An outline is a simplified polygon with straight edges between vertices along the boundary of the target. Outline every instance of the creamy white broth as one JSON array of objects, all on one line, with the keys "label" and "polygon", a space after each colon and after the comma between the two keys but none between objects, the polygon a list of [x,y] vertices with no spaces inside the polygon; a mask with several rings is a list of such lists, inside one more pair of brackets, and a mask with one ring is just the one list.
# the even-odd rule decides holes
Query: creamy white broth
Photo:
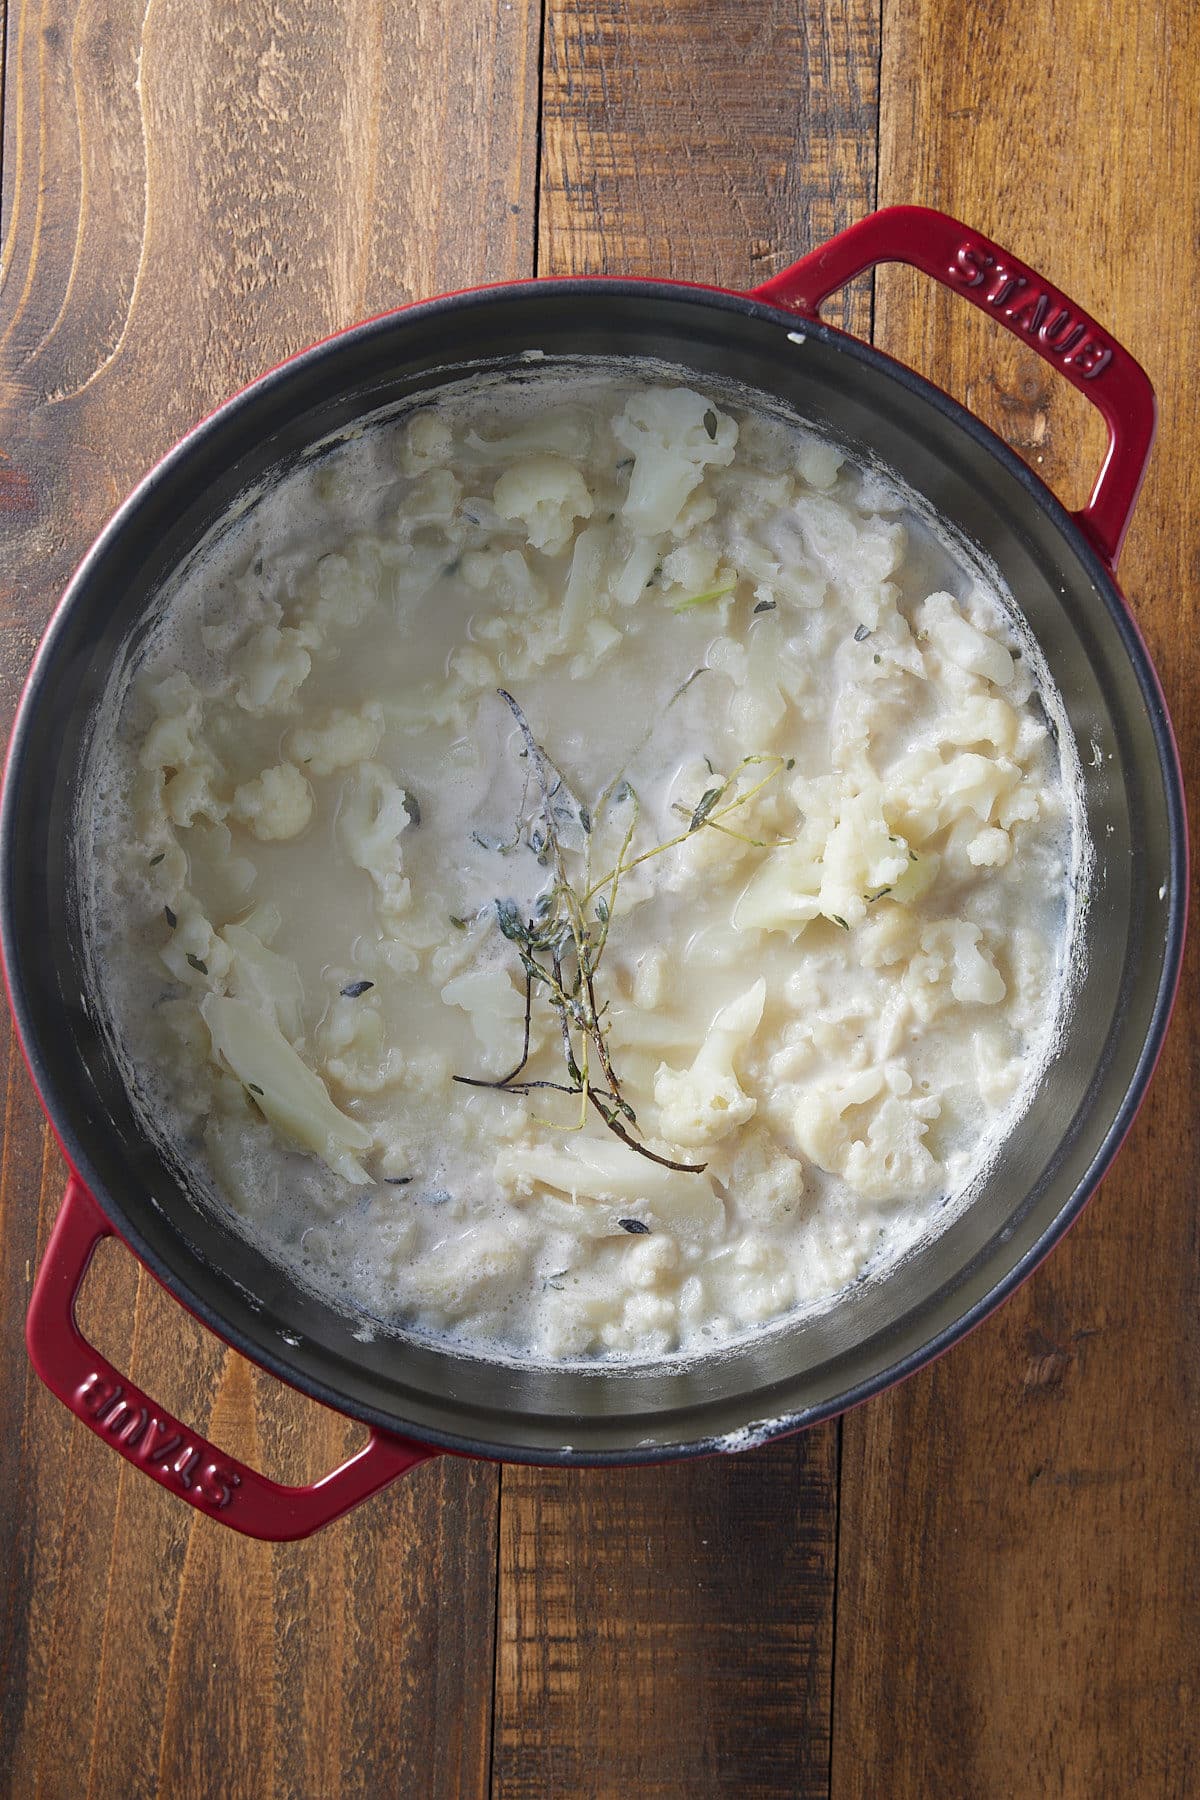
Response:
[{"label": "creamy white broth", "polygon": [[[89,908],[104,1009],[151,1126],[195,1172],[198,1193],[304,1281],[374,1323],[534,1358],[686,1354],[831,1299],[862,1274],[879,1274],[955,1213],[1021,1112],[1054,1045],[1086,851],[1058,703],[1010,596],[882,480],[801,429],[685,381],[576,370],[572,377],[468,389],[365,433],[290,476],[187,574],[118,694],[111,740],[94,760],[96,844]],[[601,1038],[573,1027],[571,1043],[624,1142],[585,1095],[495,1085],[519,1064],[526,1012],[522,949],[536,961],[525,1081],[575,1086],[549,984],[551,952],[529,950],[540,912],[566,923],[582,902]],[[568,1001],[576,940],[562,938]]]}]

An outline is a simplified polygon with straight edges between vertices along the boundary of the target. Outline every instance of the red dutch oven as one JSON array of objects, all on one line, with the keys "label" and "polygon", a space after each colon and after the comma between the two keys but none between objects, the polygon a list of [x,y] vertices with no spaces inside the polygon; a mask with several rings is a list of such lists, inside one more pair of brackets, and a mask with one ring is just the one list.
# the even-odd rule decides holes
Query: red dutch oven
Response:
[{"label": "red dutch oven", "polygon": [[[52,620],[28,680],[11,740],[0,822],[0,925],[11,1004],[31,1074],[72,1171],[28,1310],[27,1345],[40,1377],[105,1443],[199,1509],[248,1534],[277,1540],[308,1535],[437,1450],[518,1461],[572,1464],[645,1462],[742,1447],[809,1426],[867,1397],[941,1353],[1015,1288],[1078,1215],[1113,1158],[1153,1072],[1178,978],[1185,924],[1187,853],[1180,769],[1158,681],[1113,574],[1155,432],[1154,394],[1141,367],[1079,307],[1003,249],[944,215],[906,206],[872,215],[750,294],[656,281],[564,279],[491,287],[415,305],[352,328],[286,362],[225,405],[173,449],[121,508],[83,561]],[[854,1285],[825,1313],[766,1330],[702,1361],[522,1367],[392,1335],[358,1342],[353,1322],[298,1285],[189,1194],[185,1182],[141,1124],[98,1021],[97,988],[79,925],[80,779],[102,693],[152,622],[164,581],[247,490],[281,475],[316,441],[469,372],[524,366],[529,350],[554,358],[651,356],[678,365],[699,382],[731,377],[763,392],[859,457],[883,462],[996,564],[1038,638],[1078,745],[1096,866],[1082,931],[1082,974],[1058,1055],[977,1199],[884,1278]],[[74,1303],[97,1244],[115,1233],[210,1330],[283,1380],[372,1428],[366,1448],[314,1486],[284,1487],[223,1453],[140,1391],[84,1339]],[[1101,410],[1110,440],[1089,504],[1073,515],[991,431],[927,381],[818,318],[821,302],[852,278],[881,261],[905,261],[982,308],[1062,373]]]}]

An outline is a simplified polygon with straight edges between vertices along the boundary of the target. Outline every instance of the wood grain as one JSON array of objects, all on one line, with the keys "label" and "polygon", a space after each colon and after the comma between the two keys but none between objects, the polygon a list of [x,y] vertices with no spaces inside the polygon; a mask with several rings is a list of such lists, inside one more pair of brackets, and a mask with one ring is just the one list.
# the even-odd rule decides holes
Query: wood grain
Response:
[{"label": "wood grain", "polygon": [[[279,357],[343,324],[422,292],[532,272],[539,11],[526,0],[472,0],[402,9],[361,0],[279,0],[271,7],[196,7],[188,0],[26,0],[9,19],[3,179],[4,281],[0,310],[0,722],[5,726],[34,644],[73,563],[132,481],[198,416]],[[498,1475],[456,1460],[432,1464],[308,1545],[271,1547],[240,1541],[126,1469],[48,1396],[27,1368],[19,1331],[29,1284],[64,1181],[4,1018],[5,1113],[0,1185],[0,1371],[10,1406],[0,1448],[0,1790],[18,1796],[301,1797],[486,1794],[489,1756]],[[206,1336],[116,1249],[88,1277],[85,1324],[140,1384],[233,1451],[288,1479],[312,1478],[339,1459],[358,1434],[343,1421],[287,1392]]]},{"label": "wood grain", "polygon": [[825,1796],[828,1787],[835,1428],[755,1453],[661,1468],[578,1473],[504,1470],[493,1793],[502,1800],[542,1800],[542,1796],[631,1796],[659,1800],[681,1795]]},{"label": "wood grain", "polygon": [[[827,1794],[838,1427],[831,1426],[792,1443],[737,1459],[654,1471],[503,1472],[493,1794],[500,1800],[568,1796],[823,1795]],[[749,287],[872,206],[877,43],[873,5],[688,2],[665,9],[644,0],[588,5],[550,0],[545,31],[538,271],[655,274]],[[869,296],[857,292],[842,311],[862,331],[869,325]]]},{"label": "wood grain", "polygon": [[[881,1795],[1191,1796],[1200,1791],[1200,1728],[1192,1701],[1200,1674],[1200,1608],[1192,1575],[1200,1545],[1198,1433],[1197,1101],[1200,986],[1194,940],[1179,1009],[1152,1091],[1118,1163],[1074,1234],[1018,1296],[951,1357],[845,1421],[833,1783],[835,1800]],[[1200,84],[1200,32],[1188,0],[1127,8],[1118,33],[1097,0],[1021,12],[1018,32],[1007,9],[889,1],[885,4],[880,200],[927,199],[991,233],[1088,307],[1146,364],[1162,400],[1162,434],[1123,560],[1122,578],[1163,677],[1185,759],[1194,770],[1200,737],[1195,655],[1199,496],[1191,309],[1176,298],[1190,292],[1200,223],[1200,148],[1194,128]],[[970,400],[1070,498],[1085,492],[1097,463],[1098,431],[1080,434],[1077,395],[962,306],[890,273],[878,282],[878,340]]]}]

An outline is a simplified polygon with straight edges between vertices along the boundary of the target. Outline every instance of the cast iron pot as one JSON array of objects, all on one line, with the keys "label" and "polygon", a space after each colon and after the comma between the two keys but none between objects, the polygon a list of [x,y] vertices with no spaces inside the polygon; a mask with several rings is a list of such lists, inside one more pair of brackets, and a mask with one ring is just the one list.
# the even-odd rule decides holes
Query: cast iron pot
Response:
[{"label": "cast iron pot", "polygon": [[[1153,394],[1143,370],[1077,306],[1002,249],[940,213],[903,207],[874,214],[749,295],[656,281],[578,280],[521,283],[432,300],[357,326],[294,358],[229,402],[180,443],[129,498],[86,557],[53,618],[28,681],[13,734],[3,796],[0,924],[11,1003],[32,1076],[73,1171],[33,1292],[26,1334],[40,1377],[99,1436],[165,1486],[244,1533],[278,1539],[307,1535],[438,1449],[513,1461],[572,1464],[647,1462],[744,1446],[806,1427],[864,1399],[942,1352],[1017,1286],[1084,1207],[1130,1124],[1159,1052],[1181,963],[1186,888],[1185,822],[1177,757],[1157,678],[1112,574],[1155,431]],[[1060,1053],[976,1202],[885,1279],[856,1285],[826,1314],[777,1328],[691,1366],[520,1368],[382,1335],[371,1343],[191,1199],[143,1129],[95,1020],[75,907],[78,777],[97,703],[112,673],[150,619],[163,581],[242,493],[348,422],[444,382],[448,366],[505,367],[530,349],[568,356],[654,355],[706,377],[733,377],[769,394],[858,455],[877,455],[997,563],[1040,642],[1079,747],[1097,866],[1085,925],[1086,967]],[[96,1244],[117,1233],[167,1288],[219,1336],[296,1388],[372,1427],[368,1446],[314,1487],[283,1487],[225,1455],[142,1393],[82,1338],[73,1310]],[[820,302],[858,273],[886,259],[911,263],[1004,323],[1094,401],[1109,426],[1109,448],[1089,505],[1073,516],[987,428],[925,380],[817,318]]]}]

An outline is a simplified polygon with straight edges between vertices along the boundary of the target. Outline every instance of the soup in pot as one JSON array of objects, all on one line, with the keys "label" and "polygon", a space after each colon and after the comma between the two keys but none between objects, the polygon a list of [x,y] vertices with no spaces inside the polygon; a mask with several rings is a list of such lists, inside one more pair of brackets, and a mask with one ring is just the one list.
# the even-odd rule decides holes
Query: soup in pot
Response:
[{"label": "soup in pot", "polygon": [[1014,596],[898,485],[750,395],[665,370],[530,367],[523,376],[464,384],[303,461],[186,569],[112,695],[92,753],[89,934],[107,1026],[147,1120],[205,1204],[225,1209],[271,1257],[362,1321],[524,1359],[693,1355],[880,1276],[966,1204],[1054,1054],[1088,861],[1069,730]]}]

